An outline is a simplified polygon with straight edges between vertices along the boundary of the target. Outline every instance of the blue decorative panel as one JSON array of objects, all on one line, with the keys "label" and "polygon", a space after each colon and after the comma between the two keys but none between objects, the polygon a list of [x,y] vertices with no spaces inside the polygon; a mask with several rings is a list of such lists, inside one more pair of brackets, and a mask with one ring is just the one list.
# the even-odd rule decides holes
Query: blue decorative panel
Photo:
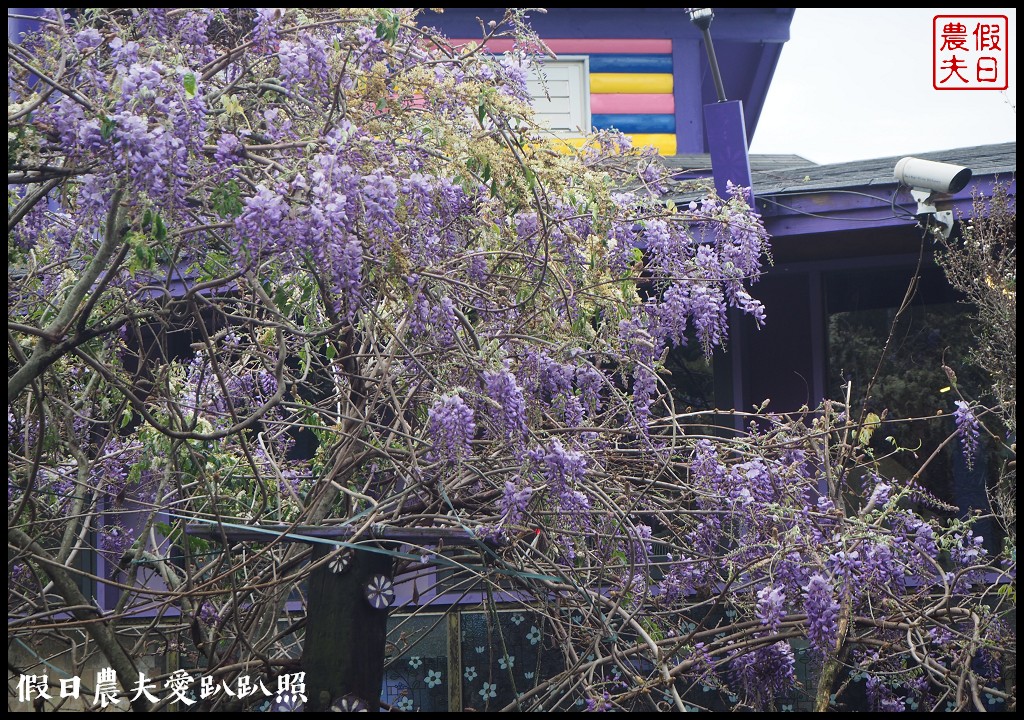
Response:
[{"label": "blue decorative panel", "polygon": [[614,128],[626,133],[675,133],[675,116],[667,114],[594,114],[592,118],[592,125],[598,129]]},{"label": "blue decorative panel", "polygon": [[591,54],[589,63],[591,72],[638,73],[669,73],[673,72],[671,55],[647,54]]}]

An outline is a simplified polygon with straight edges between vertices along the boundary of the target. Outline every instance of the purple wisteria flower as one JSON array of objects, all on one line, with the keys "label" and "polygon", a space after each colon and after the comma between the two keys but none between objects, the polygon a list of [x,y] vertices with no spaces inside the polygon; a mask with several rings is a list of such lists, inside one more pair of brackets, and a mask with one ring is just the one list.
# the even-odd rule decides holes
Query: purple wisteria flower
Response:
[{"label": "purple wisteria flower", "polygon": [[757,592],[758,598],[756,613],[758,619],[772,632],[777,632],[782,619],[785,615],[784,605],[785,597],[784,588],[767,586]]},{"label": "purple wisteria flower", "polygon": [[872,709],[878,712],[904,712],[906,707],[903,699],[897,696],[893,688],[889,686],[885,679],[876,675],[868,675],[866,682],[867,696]]},{"label": "purple wisteria flower", "polygon": [[473,410],[456,394],[443,396],[435,402],[428,412],[428,420],[427,433],[433,444],[430,455],[432,460],[442,460],[450,463],[454,463],[472,453],[472,441],[476,431]]},{"label": "purple wisteria flower", "polygon": [[499,501],[499,509],[503,518],[503,522],[512,525],[523,525],[528,506],[534,492],[534,488],[528,486],[520,488],[511,481],[506,481],[501,499]]},{"label": "purple wisteria flower", "polygon": [[308,79],[310,73],[308,53],[303,43],[286,40],[281,40],[278,47],[278,55],[281,77],[286,86],[290,86]]},{"label": "purple wisteria flower", "polygon": [[865,510],[881,509],[888,503],[891,495],[892,485],[884,482],[880,478],[873,489],[866,506]]},{"label": "purple wisteria flower", "polygon": [[980,439],[980,425],[970,406],[965,401],[956,401],[956,409],[953,413],[961,443],[964,459],[969,469],[973,469],[973,465]]},{"label": "purple wisteria flower", "polygon": [[219,169],[227,169],[237,163],[241,162],[244,156],[243,145],[237,136],[231,133],[223,133],[217,140],[214,153],[215,166]]},{"label": "purple wisteria flower", "polygon": [[264,52],[269,52],[275,50],[279,39],[279,27],[285,12],[286,8],[256,8],[256,14],[253,35],[255,47]]},{"label": "purple wisteria flower", "polygon": [[101,548],[106,553],[116,562],[135,542],[134,530],[130,528],[124,528],[119,525],[112,525],[104,528],[101,540]]},{"label": "purple wisteria flower", "polygon": [[838,630],[838,615],[840,607],[834,596],[834,590],[831,584],[823,575],[817,573],[812,575],[808,583],[804,588],[805,610],[807,617],[807,634],[810,645],[821,655],[825,655],[834,648],[836,635]]},{"label": "purple wisteria flower", "polygon": [[737,683],[743,687],[748,699],[757,709],[762,710],[769,706],[774,699],[791,688],[795,682],[795,661],[793,652],[788,642],[781,641],[748,653],[734,656],[730,663],[730,670]]},{"label": "purple wisteria flower", "polygon": [[77,33],[74,37],[76,49],[80,51],[97,47],[102,43],[102,37],[98,30],[91,28],[87,28]]},{"label": "purple wisteria flower", "polygon": [[519,385],[514,374],[507,369],[499,371],[485,371],[483,375],[485,392],[499,407],[493,409],[492,414],[502,431],[503,437],[512,444],[521,444],[526,432],[526,405],[522,389]]}]

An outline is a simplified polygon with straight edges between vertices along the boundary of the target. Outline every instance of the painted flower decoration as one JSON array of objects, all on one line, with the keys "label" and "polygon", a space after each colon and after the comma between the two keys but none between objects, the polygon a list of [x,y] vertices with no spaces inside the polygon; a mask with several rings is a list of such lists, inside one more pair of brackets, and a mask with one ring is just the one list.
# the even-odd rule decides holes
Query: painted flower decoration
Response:
[{"label": "painted flower decoration", "polygon": [[502,670],[506,670],[510,669],[514,666],[515,656],[504,656],[498,659],[499,666]]},{"label": "painted flower decoration", "polygon": [[532,671],[526,671],[528,672],[524,672],[524,678],[527,680],[532,680],[536,674]]},{"label": "painted flower decoration", "polygon": [[521,624],[521,623],[525,621],[525,617],[523,615],[516,613],[511,616],[510,621],[517,626]]},{"label": "painted flower decoration", "polygon": [[385,609],[394,603],[395,595],[392,581],[385,575],[379,574],[374,576],[366,586],[365,591],[365,595],[371,606],[377,609]]},{"label": "painted flower decoration", "polygon": [[530,643],[532,645],[537,645],[541,638],[541,634],[539,629],[535,626],[531,626],[530,630],[526,637],[526,638]]},{"label": "painted flower decoration", "polygon": [[482,689],[478,691],[482,698],[485,702],[488,698],[492,698],[496,697],[496,693],[497,685],[486,682],[484,682]]},{"label": "painted flower decoration", "polygon": [[414,656],[409,659],[408,663],[410,667],[414,669],[418,669],[423,663],[422,659],[418,656]]},{"label": "painted flower decoration", "polygon": [[475,646],[475,649],[474,647],[476,653],[481,654],[485,651],[485,646]]},{"label": "painted flower decoration", "polygon": [[467,666],[464,671],[464,676],[466,680],[470,682],[476,678],[478,674],[476,670],[475,666]]},{"label": "painted flower decoration", "polygon": [[331,712],[369,712],[367,705],[358,697],[352,694],[348,694],[341,698],[337,699],[331,704]]},{"label": "painted flower decoration", "polygon": [[405,697],[398,701],[395,706],[400,710],[408,712],[413,710],[414,706],[413,702],[411,698]]},{"label": "painted flower decoration", "polygon": [[[985,695],[985,700],[987,704],[993,705],[1001,703],[1005,703],[1005,698],[993,695],[992,693],[986,692]],[[915,701],[912,709],[916,709],[917,705],[916,701]]]},{"label": "painted flower decoration", "polygon": [[430,689],[442,683],[442,672],[428,669],[428,673],[424,681]]},{"label": "painted flower decoration", "polygon": [[344,548],[338,550],[330,560],[328,566],[331,572],[335,574],[342,574],[349,568],[352,558],[352,551]]},{"label": "painted flower decoration", "polygon": [[281,696],[275,703],[273,709],[276,712],[301,712],[303,709],[303,703],[298,697],[286,694]]}]

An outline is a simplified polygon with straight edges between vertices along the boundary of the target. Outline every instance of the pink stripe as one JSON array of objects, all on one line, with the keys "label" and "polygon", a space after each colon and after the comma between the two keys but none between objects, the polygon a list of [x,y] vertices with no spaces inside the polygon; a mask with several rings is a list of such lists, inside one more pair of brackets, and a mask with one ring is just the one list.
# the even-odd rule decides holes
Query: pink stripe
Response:
[{"label": "pink stripe", "polygon": [[673,94],[591,94],[591,113],[599,114],[673,114],[675,110]]},{"label": "pink stripe", "polygon": [[[672,54],[672,41],[668,39],[545,39],[544,41],[552,51],[558,54],[580,54],[603,53],[638,54]],[[494,39],[486,43],[486,47],[493,52],[504,52],[512,50],[514,41],[510,39]],[[452,39],[450,43],[456,46],[480,40]]]}]

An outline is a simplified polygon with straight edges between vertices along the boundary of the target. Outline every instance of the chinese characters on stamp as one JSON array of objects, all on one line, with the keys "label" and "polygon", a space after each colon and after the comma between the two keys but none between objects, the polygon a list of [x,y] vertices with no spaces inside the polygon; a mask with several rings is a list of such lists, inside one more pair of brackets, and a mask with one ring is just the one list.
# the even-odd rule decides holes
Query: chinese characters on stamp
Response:
[{"label": "chinese characters on stamp", "polygon": [[1004,90],[1008,89],[1009,56],[1008,17],[1003,15],[936,15],[933,19],[933,87],[938,90]]}]

